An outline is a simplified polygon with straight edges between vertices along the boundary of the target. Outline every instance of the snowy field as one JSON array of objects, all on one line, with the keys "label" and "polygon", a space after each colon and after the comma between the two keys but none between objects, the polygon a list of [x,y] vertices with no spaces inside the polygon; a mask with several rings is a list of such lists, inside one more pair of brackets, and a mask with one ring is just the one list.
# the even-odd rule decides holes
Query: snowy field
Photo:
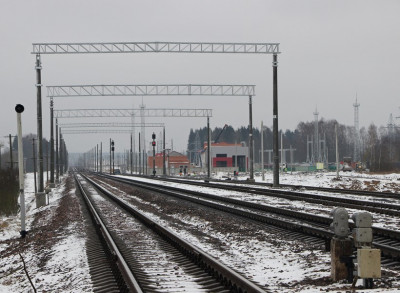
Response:
[{"label": "snowy field", "polygon": [[[38,291],[55,292],[92,292],[89,272],[84,245],[85,241],[82,229],[78,229],[73,224],[66,228],[63,237],[58,236],[58,241],[52,246],[43,251],[35,250],[34,245],[26,250],[22,255],[27,265],[28,272]],[[267,268],[259,268],[260,271],[269,271],[269,275],[260,275],[257,271],[257,264],[253,264],[254,269],[248,271],[256,280],[262,282],[269,279],[296,280],[307,277],[318,278],[329,276],[328,265],[330,256],[326,253],[305,251],[299,254],[290,249],[286,249],[282,242],[282,248],[277,251],[267,242],[262,248],[258,244],[248,243],[254,250],[251,257],[254,261],[264,259],[258,266],[265,263],[265,259],[268,259]],[[19,239],[20,224],[21,226],[19,215],[7,217],[0,217],[0,292],[34,292],[24,271],[21,259],[18,253],[10,253],[10,245],[22,245]],[[297,173],[280,175],[280,183],[287,184],[332,187],[343,186],[350,187],[359,186],[359,189],[382,191],[395,191],[399,192],[400,174],[371,175],[351,173],[341,174],[343,178],[339,181],[332,180],[336,173],[321,173],[315,174]],[[49,198],[49,205],[36,210],[32,174],[27,174],[25,185],[25,192],[27,216],[26,222],[28,231],[35,229],[35,225],[42,224],[46,221],[50,222],[65,193],[65,177],[60,185],[51,192]],[[357,289],[356,292],[399,292],[400,284],[398,273],[392,272],[397,280],[392,282],[391,288],[381,288],[369,290]],[[330,292],[331,286],[310,286],[293,292]],[[318,264],[304,268],[301,264],[300,258],[314,258],[318,258]],[[239,253],[243,244],[232,242],[230,246],[226,248],[228,254]],[[45,254],[47,258],[45,264],[38,262],[38,254]],[[333,292],[343,292],[345,284],[338,284]],[[229,263],[228,256],[219,253],[217,257]],[[272,182],[272,173],[266,173],[266,182]],[[286,289],[274,288],[274,292],[291,292]],[[69,286],[65,288],[60,287],[62,282],[69,282]],[[201,242],[197,241],[197,246],[207,249]],[[213,235],[212,237],[228,237],[225,235]],[[256,176],[256,181],[261,181],[261,176]],[[191,236],[182,231],[181,235]],[[188,222],[197,220],[186,218]],[[309,259],[310,263],[316,262],[313,259]],[[226,174],[217,174],[217,178]],[[204,226],[208,223],[196,223]],[[41,219],[36,219],[39,214]],[[241,265],[245,266],[246,261]]]}]

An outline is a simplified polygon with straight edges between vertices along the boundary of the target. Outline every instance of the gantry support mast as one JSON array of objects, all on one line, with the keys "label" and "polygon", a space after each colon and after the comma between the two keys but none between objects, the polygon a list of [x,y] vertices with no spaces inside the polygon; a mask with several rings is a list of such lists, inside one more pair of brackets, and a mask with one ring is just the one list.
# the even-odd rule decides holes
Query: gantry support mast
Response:
[{"label": "gantry support mast", "polygon": [[[252,96],[255,95],[255,85],[210,85],[174,84],[168,85],[162,84],[160,85],[80,85],[58,86],[48,86],[47,90],[51,103],[51,109],[54,109],[54,98],[65,97],[107,96],[193,96],[249,96],[249,126],[250,130],[249,135],[249,144],[253,145],[252,126]],[[164,116],[169,112],[173,115],[197,115],[199,111],[204,113],[204,110],[190,109],[147,109],[142,105],[139,110],[131,109],[128,110],[130,116],[138,116],[142,117],[142,124],[144,124],[144,117],[148,117],[150,113],[161,112],[155,115]],[[114,117],[120,117],[122,111],[126,116],[126,109],[113,109],[105,110],[109,113],[104,113],[104,109],[93,109],[91,113],[98,113],[99,117],[104,117],[101,115],[110,115],[110,111],[113,111]],[[253,164],[253,149],[250,147],[250,179],[254,179]],[[144,137],[142,138],[142,147],[145,151]],[[211,174],[210,167],[208,163],[208,174]],[[87,115],[87,110],[80,110],[86,112],[85,115]],[[56,115],[56,118],[61,118],[60,116]],[[63,113],[70,113],[68,110]],[[49,121],[52,125],[53,120]],[[142,134],[145,131],[143,127]],[[207,115],[209,125],[209,117]]]},{"label": "gantry support mast", "polygon": [[[86,43],[33,43],[33,49],[32,54],[35,54],[40,65],[40,54],[91,54],[114,53],[199,53],[238,54],[273,54],[273,123],[274,145],[274,187],[279,186],[279,164],[278,141],[278,113],[277,68],[278,66],[277,55],[280,54],[279,47],[279,43],[224,43],[202,42],[110,42]],[[38,88],[38,134],[41,134],[42,128],[41,122],[42,118],[41,109],[41,101],[40,82],[37,82]],[[40,80],[40,74],[41,66],[39,65],[37,69],[38,80]],[[39,166],[39,172],[43,172],[43,166]],[[39,149],[43,143],[39,140]]]}]

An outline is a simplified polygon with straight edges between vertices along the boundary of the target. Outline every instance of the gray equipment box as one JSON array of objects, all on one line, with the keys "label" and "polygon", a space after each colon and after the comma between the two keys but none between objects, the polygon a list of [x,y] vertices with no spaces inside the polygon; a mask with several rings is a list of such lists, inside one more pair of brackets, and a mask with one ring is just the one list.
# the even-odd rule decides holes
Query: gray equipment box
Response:
[{"label": "gray equipment box", "polygon": [[352,219],[357,227],[360,228],[369,228],[372,226],[372,222],[373,218],[371,214],[367,212],[357,212],[352,215]]}]

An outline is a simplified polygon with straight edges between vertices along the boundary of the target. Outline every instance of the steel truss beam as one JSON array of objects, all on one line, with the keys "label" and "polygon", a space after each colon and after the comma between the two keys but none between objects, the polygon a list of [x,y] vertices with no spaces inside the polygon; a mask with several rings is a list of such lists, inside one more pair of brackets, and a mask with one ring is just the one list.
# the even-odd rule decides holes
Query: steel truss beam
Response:
[{"label": "steel truss beam", "polygon": [[54,110],[54,118],[70,118],[93,117],[130,117],[134,116],[139,117],[143,116],[146,117],[212,117],[212,109],[71,109],[67,110]]},{"label": "steel truss beam", "polygon": [[164,123],[144,123],[146,124],[138,123],[126,123],[114,122],[110,122],[108,123],[69,123],[59,124],[60,127],[64,129],[67,128],[75,128],[90,127],[88,128],[97,127],[119,127],[123,128],[128,127],[142,127],[140,126],[149,127],[165,127]]},{"label": "steel truss beam", "polygon": [[[64,136],[64,134],[97,134],[116,133],[131,133],[131,131],[127,129],[68,129],[64,130],[64,128],[62,132]],[[144,127],[148,127],[150,126],[146,126]]]},{"label": "steel truss beam", "polygon": [[255,85],[188,85],[83,85],[61,86],[47,86],[47,92],[49,97],[62,97],[85,96],[178,96],[182,95],[207,96],[255,96]]},{"label": "steel truss beam", "polygon": [[279,54],[279,43],[224,43],[202,42],[108,42],[106,43],[33,43],[33,49],[32,54],[79,54],[100,53],[159,53],[163,52],[168,53],[220,53],[265,54]]}]

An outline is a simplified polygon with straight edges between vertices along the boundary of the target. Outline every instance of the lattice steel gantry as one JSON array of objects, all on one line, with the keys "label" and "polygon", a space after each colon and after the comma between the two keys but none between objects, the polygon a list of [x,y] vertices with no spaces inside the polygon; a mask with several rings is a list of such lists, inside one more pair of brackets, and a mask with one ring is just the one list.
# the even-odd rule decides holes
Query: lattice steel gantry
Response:
[{"label": "lattice steel gantry", "polygon": [[32,54],[79,54],[102,53],[187,53],[223,53],[268,54],[280,54],[279,47],[279,43],[226,43],[204,42],[100,42],[96,43],[33,43],[33,49]]},{"label": "lattice steel gantry", "polygon": [[[36,70],[37,82],[37,95],[38,105],[37,109],[38,117],[38,135],[41,135],[42,127],[41,123],[42,119],[41,108],[41,71],[40,54],[85,54],[92,53],[96,54],[103,53],[204,53],[235,54],[273,54],[273,60],[272,64],[273,70],[273,127],[274,141],[273,145],[274,155],[274,177],[273,186],[279,186],[279,164],[278,141],[278,107],[277,68],[278,66],[277,55],[281,53],[279,49],[279,43],[228,43],[206,42],[108,42],[86,43],[34,43],[33,46],[32,54],[36,54],[37,62]],[[39,172],[43,172],[43,167],[39,166]],[[39,140],[39,149],[43,143]]]},{"label": "lattice steel gantry", "polygon": [[[252,146],[253,142],[252,129],[252,98],[255,94],[255,85],[218,85],[178,84],[159,84],[154,85],[80,85],[58,86],[47,86],[47,91],[50,98],[50,106],[54,107],[54,98],[67,97],[104,96],[202,96],[249,96],[249,134],[250,156],[249,160],[250,166],[250,178],[254,180],[254,174],[253,161],[254,155]],[[117,109],[95,109],[89,110],[92,118],[96,114],[98,118],[113,115],[117,117],[128,114],[132,117],[138,114],[144,119],[144,117],[184,117],[203,117],[205,112],[211,110],[203,109],[146,109],[142,107],[139,109],[125,110]],[[65,111],[60,113],[67,115],[89,115],[87,108],[78,110],[85,113]],[[208,177],[211,176],[210,164],[212,159],[208,159]],[[209,125],[210,114],[207,118],[207,125]],[[57,112],[55,118],[61,118]],[[145,149],[145,143],[143,139],[143,149]],[[142,128],[142,135],[146,129]],[[53,114],[53,107],[51,111]]]},{"label": "lattice steel gantry", "polygon": [[81,85],[59,86],[47,86],[47,96],[52,97],[94,96],[183,96],[255,96],[255,85],[212,85],[172,84],[170,85]]},{"label": "lattice steel gantry", "polygon": [[53,110],[54,114],[54,118],[68,118],[97,117],[127,117],[138,116],[142,114],[146,117],[212,117],[212,109],[145,109],[141,114],[141,109],[66,109],[64,110]]},{"label": "lattice steel gantry", "polygon": [[353,103],[354,111],[354,156],[353,162],[359,162],[360,160],[360,144],[359,133],[360,133],[359,126],[359,108],[360,104],[358,102],[357,93],[356,96],[356,100],[354,104]]}]

